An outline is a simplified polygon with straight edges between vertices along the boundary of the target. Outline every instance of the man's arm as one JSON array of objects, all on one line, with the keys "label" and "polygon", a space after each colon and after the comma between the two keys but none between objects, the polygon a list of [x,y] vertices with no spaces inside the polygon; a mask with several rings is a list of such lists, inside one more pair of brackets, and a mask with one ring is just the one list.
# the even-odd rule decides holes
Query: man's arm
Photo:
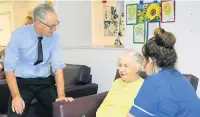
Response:
[{"label": "man's arm", "polygon": [[14,73],[18,59],[19,59],[19,45],[20,45],[19,43],[20,35],[18,31],[14,31],[12,35],[10,40],[6,48],[5,54],[4,65],[5,72],[6,76],[6,78],[11,94],[13,98],[17,96],[20,96],[19,90],[17,85],[16,78],[15,74]]},{"label": "man's arm", "polygon": [[59,37],[57,33],[55,33],[54,38],[54,47],[51,54],[52,70],[55,74],[56,80],[57,89],[58,99],[57,97],[56,101],[73,101],[73,99],[71,97],[67,98],[65,96],[64,83],[64,79],[63,70],[66,65],[64,64],[61,52],[61,48],[59,40]]},{"label": "man's arm", "polygon": [[7,83],[12,96],[12,111],[17,113],[18,114],[22,114],[25,106],[25,104],[22,98],[21,97],[17,84],[16,77],[14,72],[16,67],[17,62],[19,58],[19,52],[20,42],[22,42],[18,39],[21,39],[20,35],[22,34],[16,31],[14,32],[13,32],[12,36],[6,48],[4,63],[4,68],[5,70]]},{"label": "man's arm", "polygon": [[61,97],[65,97],[64,84],[64,79],[63,70],[62,69],[58,69],[55,73],[56,82],[57,86],[57,90],[58,98]]},{"label": "man's arm", "polygon": [[56,79],[57,90],[58,98],[57,97],[56,102],[59,101],[67,101],[65,102],[71,101],[69,102],[73,101],[73,98],[70,97],[66,98],[65,96],[64,83],[64,79],[63,70],[62,69],[58,69],[55,73]]},{"label": "man's arm", "polygon": [[20,96],[19,90],[17,85],[16,78],[14,72],[6,72],[6,77],[7,83],[11,93],[13,99],[14,98],[18,96]]}]

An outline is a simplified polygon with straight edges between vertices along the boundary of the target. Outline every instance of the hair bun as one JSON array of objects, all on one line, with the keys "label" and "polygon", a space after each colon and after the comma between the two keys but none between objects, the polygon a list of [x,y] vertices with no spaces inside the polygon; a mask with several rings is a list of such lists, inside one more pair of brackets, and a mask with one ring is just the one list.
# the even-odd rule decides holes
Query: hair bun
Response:
[{"label": "hair bun", "polygon": [[165,30],[161,28],[156,28],[158,29],[155,29],[154,33],[155,39],[155,43],[156,41],[157,45],[162,46],[168,48],[173,48],[174,44],[176,43],[176,39],[174,35],[171,33],[170,32],[166,32]]}]

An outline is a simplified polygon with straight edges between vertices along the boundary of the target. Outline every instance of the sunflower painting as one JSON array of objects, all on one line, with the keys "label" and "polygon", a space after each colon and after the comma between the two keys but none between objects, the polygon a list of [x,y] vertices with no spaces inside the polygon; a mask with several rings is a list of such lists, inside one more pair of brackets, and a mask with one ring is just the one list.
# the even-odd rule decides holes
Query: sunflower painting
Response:
[{"label": "sunflower painting", "polygon": [[138,23],[142,23],[150,21],[160,21],[160,16],[161,10],[160,3],[155,3],[147,4],[149,3],[144,3],[142,7],[139,9],[138,10]]}]

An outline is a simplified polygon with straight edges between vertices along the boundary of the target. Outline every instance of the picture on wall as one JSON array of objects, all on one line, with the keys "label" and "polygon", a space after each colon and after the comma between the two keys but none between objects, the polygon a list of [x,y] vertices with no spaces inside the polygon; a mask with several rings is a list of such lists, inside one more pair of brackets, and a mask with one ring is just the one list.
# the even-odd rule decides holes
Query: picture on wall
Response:
[{"label": "picture on wall", "polygon": [[136,43],[141,44],[139,43],[143,44],[145,41],[145,29],[146,31],[145,26],[146,28],[145,23],[139,23],[141,24],[134,25],[133,28],[133,43]]},{"label": "picture on wall", "polygon": [[161,13],[161,21],[162,23],[169,22],[175,22],[175,1],[173,0],[169,0],[171,1],[161,1],[162,10]]},{"label": "picture on wall", "polygon": [[117,34],[117,28],[118,24],[117,19],[114,15],[115,14],[115,10],[114,7],[110,6],[104,6],[104,36],[116,36]]},{"label": "picture on wall", "polygon": [[138,13],[138,23],[144,23],[150,21],[160,21],[160,17],[162,16],[160,16],[161,10],[160,4],[159,2],[147,3],[143,3],[143,2],[139,4]]},{"label": "picture on wall", "polygon": [[112,14],[111,7],[112,6],[104,6],[104,10],[103,8],[104,12],[104,21],[111,21]]},{"label": "picture on wall", "polygon": [[138,20],[137,16],[138,10],[137,12],[138,8],[138,4],[128,4],[126,7],[126,15],[127,13],[126,18],[126,24],[129,25],[137,24],[137,18]]},{"label": "picture on wall", "polygon": [[154,21],[156,22],[147,22],[147,37],[146,35],[147,39],[148,40],[153,37],[154,37],[154,31],[155,29],[160,27],[160,22],[158,21]]}]

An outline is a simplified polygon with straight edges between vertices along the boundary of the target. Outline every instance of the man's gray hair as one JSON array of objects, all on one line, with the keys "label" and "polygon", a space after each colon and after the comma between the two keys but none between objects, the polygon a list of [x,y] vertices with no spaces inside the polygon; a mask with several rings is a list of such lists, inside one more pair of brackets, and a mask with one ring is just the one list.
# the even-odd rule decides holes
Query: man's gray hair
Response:
[{"label": "man's gray hair", "polygon": [[127,55],[131,56],[134,64],[136,64],[137,68],[139,72],[143,70],[144,60],[143,56],[139,53],[133,50],[129,50],[125,52],[125,54],[124,52],[120,58],[119,56],[119,60],[121,57],[127,56]]},{"label": "man's gray hair", "polygon": [[54,8],[46,4],[41,4],[37,6],[33,11],[33,15],[34,21],[38,20],[43,21],[45,18],[47,13],[50,12],[54,12],[55,14],[55,12]]}]

